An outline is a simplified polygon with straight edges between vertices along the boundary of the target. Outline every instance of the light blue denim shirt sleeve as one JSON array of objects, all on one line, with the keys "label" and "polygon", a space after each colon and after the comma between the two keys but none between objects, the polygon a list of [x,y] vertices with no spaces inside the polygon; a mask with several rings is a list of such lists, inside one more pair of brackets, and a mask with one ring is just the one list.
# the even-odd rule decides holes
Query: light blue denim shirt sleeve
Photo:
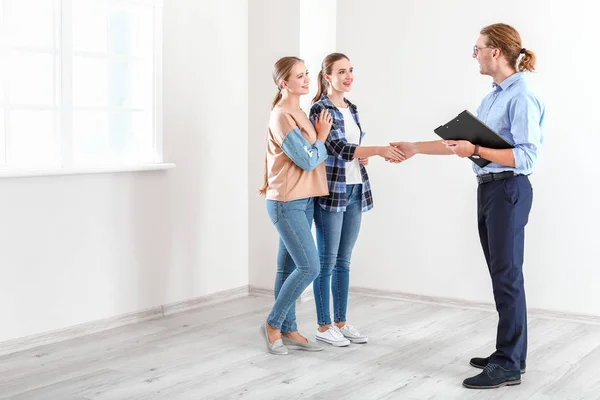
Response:
[{"label": "light blue denim shirt sleeve", "polygon": [[519,173],[532,173],[534,162],[537,160],[542,141],[541,123],[542,119],[542,110],[534,96],[530,93],[522,93],[515,97],[510,108],[510,122],[511,126],[510,130],[513,136],[514,147],[513,152],[515,163],[515,170]]},{"label": "light blue denim shirt sleeve", "polygon": [[308,141],[304,138],[299,129],[295,129],[287,134],[282,144],[282,150],[297,166],[304,170],[309,171],[314,169],[327,158],[327,151],[324,144],[319,140],[316,141],[314,145],[310,145]]},{"label": "light blue denim shirt sleeve", "polygon": [[511,170],[518,174],[528,175],[532,173],[535,162],[538,157],[540,148],[543,142],[543,132],[545,113],[545,107],[539,98],[532,93],[525,80],[522,72],[512,75],[499,85],[495,85],[493,91],[484,98],[477,111],[478,118],[514,146],[513,151],[515,162],[515,167],[509,167],[492,162],[482,169],[473,163],[473,169],[478,175]]}]

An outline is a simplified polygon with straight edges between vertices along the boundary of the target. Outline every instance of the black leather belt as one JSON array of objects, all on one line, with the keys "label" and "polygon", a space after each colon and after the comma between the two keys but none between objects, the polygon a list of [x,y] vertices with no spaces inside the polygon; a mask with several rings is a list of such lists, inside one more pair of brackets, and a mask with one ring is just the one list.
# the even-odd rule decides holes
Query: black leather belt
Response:
[{"label": "black leather belt", "polygon": [[502,171],[504,172],[496,173],[492,173],[481,175],[477,175],[477,181],[479,184],[488,183],[494,181],[506,179],[514,176],[519,175],[514,173],[514,171]]}]

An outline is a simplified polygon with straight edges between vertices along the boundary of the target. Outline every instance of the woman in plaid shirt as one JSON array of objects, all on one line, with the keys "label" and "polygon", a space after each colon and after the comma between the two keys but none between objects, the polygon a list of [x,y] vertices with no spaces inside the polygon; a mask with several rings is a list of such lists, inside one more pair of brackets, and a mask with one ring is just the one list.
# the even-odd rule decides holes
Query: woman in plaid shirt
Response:
[{"label": "woman in plaid shirt", "polygon": [[[319,90],[314,99],[310,114],[311,121],[316,122],[317,118],[325,109],[333,116],[333,125],[325,144],[328,154],[325,164],[330,195],[321,196],[315,199],[315,220],[321,271],[313,286],[319,327],[316,335],[317,339],[335,346],[346,346],[351,343],[366,343],[368,338],[351,325],[346,324],[346,316],[349,282],[349,273],[352,251],[359,234],[362,214],[374,207],[369,180],[365,166],[368,164],[368,157],[379,156],[393,162],[404,161],[404,153],[393,146],[361,146],[363,135],[356,106],[345,98],[344,94],[351,90],[354,78],[353,68],[347,56],[340,53],[333,53],[324,58],[318,80]],[[329,303],[330,289],[333,293],[334,313],[334,325],[331,319]]]}]

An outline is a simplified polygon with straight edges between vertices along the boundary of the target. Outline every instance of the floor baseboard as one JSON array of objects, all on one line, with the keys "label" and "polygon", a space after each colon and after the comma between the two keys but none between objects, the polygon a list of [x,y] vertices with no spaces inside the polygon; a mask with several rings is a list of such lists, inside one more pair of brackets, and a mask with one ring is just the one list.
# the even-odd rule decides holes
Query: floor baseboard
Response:
[{"label": "floor baseboard", "polygon": [[163,314],[164,316],[182,312],[210,305],[248,296],[249,294],[249,286],[244,286],[219,292],[204,296],[203,296],[188,300],[169,304],[162,306]]},{"label": "floor baseboard", "polygon": [[[470,301],[412,294],[367,288],[355,287],[350,289],[351,294],[405,301],[412,302],[418,302],[443,306],[486,311],[496,313],[495,305],[491,303],[483,303]],[[549,310],[528,308],[528,315],[531,317],[536,317],[540,318],[596,325],[600,325],[600,316],[554,311]]]},{"label": "floor baseboard", "polygon": [[[265,297],[274,297],[274,290],[270,289],[258,288],[259,287],[250,286],[249,290],[249,294],[251,295]],[[305,290],[298,299],[296,303],[303,303],[308,301],[312,301],[314,299],[314,295],[311,286],[310,290]]]},{"label": "floor baseboard", "polygon": [[45,345],[51,344],[79,337],[112,329],[131,324],[157,319],[165,316],[235,299],[249,295],[249,286],[243,286],[238,288],[223,291],[187,300],[163,305],[136,312],[116,316],[89,322],[53,331],[27,336],[6,341],[0,343],[0,356],[6,355]]}]

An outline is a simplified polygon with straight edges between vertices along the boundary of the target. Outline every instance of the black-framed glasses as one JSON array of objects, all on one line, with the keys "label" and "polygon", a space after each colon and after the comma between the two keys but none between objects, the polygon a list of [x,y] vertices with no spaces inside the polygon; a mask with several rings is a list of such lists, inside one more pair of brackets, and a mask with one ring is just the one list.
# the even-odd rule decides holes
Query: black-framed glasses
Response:
[{"label": "black-framed glasses", "polygon": [[486,48],[494,48],[493,46],[479,47],[476,46],[478,45],[474,45],[472,51],[473,49],[473,55],[477,56],[479,51]]}]

